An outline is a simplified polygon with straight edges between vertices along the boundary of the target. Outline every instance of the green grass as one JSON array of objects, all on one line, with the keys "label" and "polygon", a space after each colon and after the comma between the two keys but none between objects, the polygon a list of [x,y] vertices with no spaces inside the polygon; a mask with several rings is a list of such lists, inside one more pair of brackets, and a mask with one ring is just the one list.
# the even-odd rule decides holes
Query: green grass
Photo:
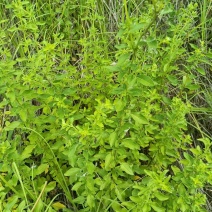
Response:
[{"label": "green grass", "polygon": [[211,120],[212,114],[211,73],[211,15],[212,3],[208,0],[185,1],[181,0],[138,1],[134,0],[129,1],[61,0],[50,1],[32,0],[27,1],[19,0],[10,1],[2,0],[0,4],[0,154],[0,211],[101,211],[139,212],[160,211],[211,211],[212,160],[211,153]]}]

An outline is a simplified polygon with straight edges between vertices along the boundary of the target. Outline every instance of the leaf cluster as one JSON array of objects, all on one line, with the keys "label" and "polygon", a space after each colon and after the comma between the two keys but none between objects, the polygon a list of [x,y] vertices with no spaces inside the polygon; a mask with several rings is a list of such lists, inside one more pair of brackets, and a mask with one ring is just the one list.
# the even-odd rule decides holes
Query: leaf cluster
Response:
[{"label": "leaf cluster", "polygon": [[[205,5],[212,6],[206,1],[202,4],[190,2],[187,6],[175,5],[174,1],[125,1],[121,4],[117,1],[113,4],[102,1],[89,0],[85,1],[50,1],[45,3],[39,0],[24,1],[18,0],[11,2],[3,0],[1,4],[0,63],[0,190],[0,211],[99,211],[142,212],[159,211],[206,211],[210,208],[206,194],[212,184],[211,171],[212,160],[211,153],[211,138],[207,131],[203,131],[195,117],[197,111],[211,113],[210,107],[200,108],[195,101],[206,89],[207,84],[203,83],[210,71],[212,54],[209,48],[207,25],[212,20],[205,22],[210,10],[206,11]],[[200,10],[202,15],[200,21],[198,14]],[[196,137],[191,133],[198,132]]]}]

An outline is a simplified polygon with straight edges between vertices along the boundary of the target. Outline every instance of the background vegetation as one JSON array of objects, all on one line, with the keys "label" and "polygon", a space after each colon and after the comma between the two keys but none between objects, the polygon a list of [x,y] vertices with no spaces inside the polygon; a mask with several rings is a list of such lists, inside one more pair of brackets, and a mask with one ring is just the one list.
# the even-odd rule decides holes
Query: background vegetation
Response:
[{"label": "background vegetation", "polygon": [[91,211],[144,212],[155,211],[160,212],[171,211],[212,211],[211,198],[212,181],[211,126],[212,103],[211,84],[211,42],[212,4],[210,0],[187,1],[183,0],[132,1],[58,0],[51,1],[33,0],[2,0],[0,4],[0,114],[0,211]]}]

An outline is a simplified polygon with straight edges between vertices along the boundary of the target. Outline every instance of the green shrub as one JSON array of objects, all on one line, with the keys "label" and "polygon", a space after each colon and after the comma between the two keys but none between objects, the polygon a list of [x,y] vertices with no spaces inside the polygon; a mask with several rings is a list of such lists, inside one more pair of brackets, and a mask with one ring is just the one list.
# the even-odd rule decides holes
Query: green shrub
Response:
[{"label": "green shrub", "polygon": [[[1,44],[0,81],[1,114],[0,171],[0,211],[6,211],[78,211],[131,211],[135,212],[162,211],[207,211],[208,207],[205,189],[211,186],[211,146],[210,137],[199,129],[201,136],[193,138],[188,128],[189,116],[202,109],[194,106],[193,100],[197,93],[201,93],[204,88],[200,81],[206,74],[208,68],[203,68],[211,65],[211,52],[207,51],[204,32],[200,32],[197,21],[199,4],[190,2],[186,7],[176,7],[172,1],[143,2],[141,7],[136,1],[128,2],[123,0],[123,5],[116,4],[115,9],[110,3],[91,1],[57,1],[45,3],[41,1],[25,1],[17,0],[10,4],[5,0],[1,5],[2,15],[0,40]],[[108,31],[111,27],[116,30],[117,26],[114,20],[122,21],[115,33]],[[112,18],[113,10],[119,9]],[[206,112],[211,110],[207,107]]]}]

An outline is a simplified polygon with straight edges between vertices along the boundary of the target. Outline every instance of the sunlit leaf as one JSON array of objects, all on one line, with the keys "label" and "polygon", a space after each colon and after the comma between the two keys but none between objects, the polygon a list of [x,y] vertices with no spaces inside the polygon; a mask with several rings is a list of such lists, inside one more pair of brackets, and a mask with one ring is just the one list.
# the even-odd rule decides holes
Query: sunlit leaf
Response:
[{"label": "sunlit leaf", "polygon": [[39,175],[47,170],[45,169],[48,169],[49,165],[47,164],[42,164],[38,166],[34,171],[34,175],[37,176],[35,175]]},{"label": "sunlit leaf", "polygon": [[117,112],[122,111],[126,105],[126,102],[125,101],[120,99],[116,99],[114,102],[115,108]]},{"label": "sunlit leaf", "polygon": [[122,146],[123,144],[123,146],[133,150],[138,149],[140,149],[140,145],[138,144],[133,140],[129,138],[128,139],[124,139],[121,143]]},{"label": "sunlit leaf", "polygon": [[16,129],[17,127],[18,129],[21,123],[19,121],[15,121],[10,123],[3,129],[7,131]]},{"label": "sunlit leaf", "polygon": [[152,49],[156,49],[157,47],[157,40],[153,38],[149,37],[151,38],[149,38],[146,40],[148,47]]},{"label": "sunlit leaf", "polygon": [[161,193],[162,192],[155,192],[154,195],[159,199],[157,200],[164,201],[169,199],[169,196],[166,195]]},{"label": "sunlit leaf", "polygon": [[170,81],[172,85],[177,86],[179,83],[177,77],[173,75],[168,75],[167,77],[169,81]]},{"label": "sunlit leaf", "polygon": [[133,202],[138,203],[142,202],[141,201],[141,198],[137,196],[130,196],[130,198]]},{"label": "sunlit leaf", "polygon": [[25,121],[26,123],[27,117],[27,111],[22,110],[19,112],[20,117],[24,123]]},{"label": "sunlit leaf", "polygon": [[133,171],[131,167],[132,166],[127,163],[121,163],[121,164],[120,168],[125,172],[130,175],[134,175]]},{"label": "sunlit leaf", "polygon": [[164,212],[167,210],[165,208],[160,206],[156,203],[152,203],[151,206],[154,210],[154,211],[159,212]]},{"label": "sunlit leaf", "polygon": [[84,196],[80,196],[76,198],[72,201],[75,203],[82,204],[85,202],[85,197]]},{"label": "sunlit leaf", "polygon": [[56,186],[56,181],[53,181],[49,182],[45,188],[45,192],[48,192],[53,190]]},{"label": "sunlit leaf", "polygon": [[111,147],[113,147],[117,139],[117,133],[115,131],[111,133],[109,137],[109,142]]},{"label": "sunlit leaf", "polygon": [[130,30],[127,32],[131,33],[135,33],[139,31],[144,28],[145,28],[146,24],[147,23],[135,23],[130,26]]},{"label": "sunlit leaf", "polygon": [[173,12],[173,9],[169,6],[171,5],[167,4],[164,9],[161,10],[160,15],[163,15],[168,14]]},{"label": "sunlit leaf", "polygon": [[53,208],[56,210],[60,210],[64,208],[65,208],[67,207],[63,204],[59,202],[56,202],[52,204]]},{"label": "sunlit leaf", "polygon": [[155,86],[156,83],[153,81],[151,77],[144,75],[140,75],[138,79],[138,83],[139,82],[143,85],[149,87]]},{"label": "sunlit leaf", "polygon": [[30,157],[32,153],[32,152],[36,146],[37,145],[28,145],[24,150],[21,155],[21,160],[23,160]]},{"label": "sunlit leaf", "polygon": [[144,124],[148,124],[149,122],[148,121],[144,116],[136,114],[131,114],[131,116],[137,124],[142,124],[140,125]]},{"label": "sunlit leaf", "polygon": [[95,199],[93,195],[89,194],[87,197],[87,203],[91,209],[92,208],[95,206]]},{"label": "sunlit leaf", "polygon": [[146,161],[150,159],[145,155],[146,154],[141,153],[139,155],[139,159],[143,161]]},{"label": "sunlit leaf", "polygon": [[106,170],[110,169],[110,165],[113,159],[114,159],[111,153],[107,154],[107,155],[105,159],[105,168]]},{"label": "sunlit leaf", "polygon": [[75,176],[76,175],[81,171],[80,168],[72,168],[70,169],[63,174],[66,176]]},{"label": "sunlit leaf", "polygon": [[81,182],[77,182],[72,188],[72,190],[76,191],[80,188],[83,183]]}]

